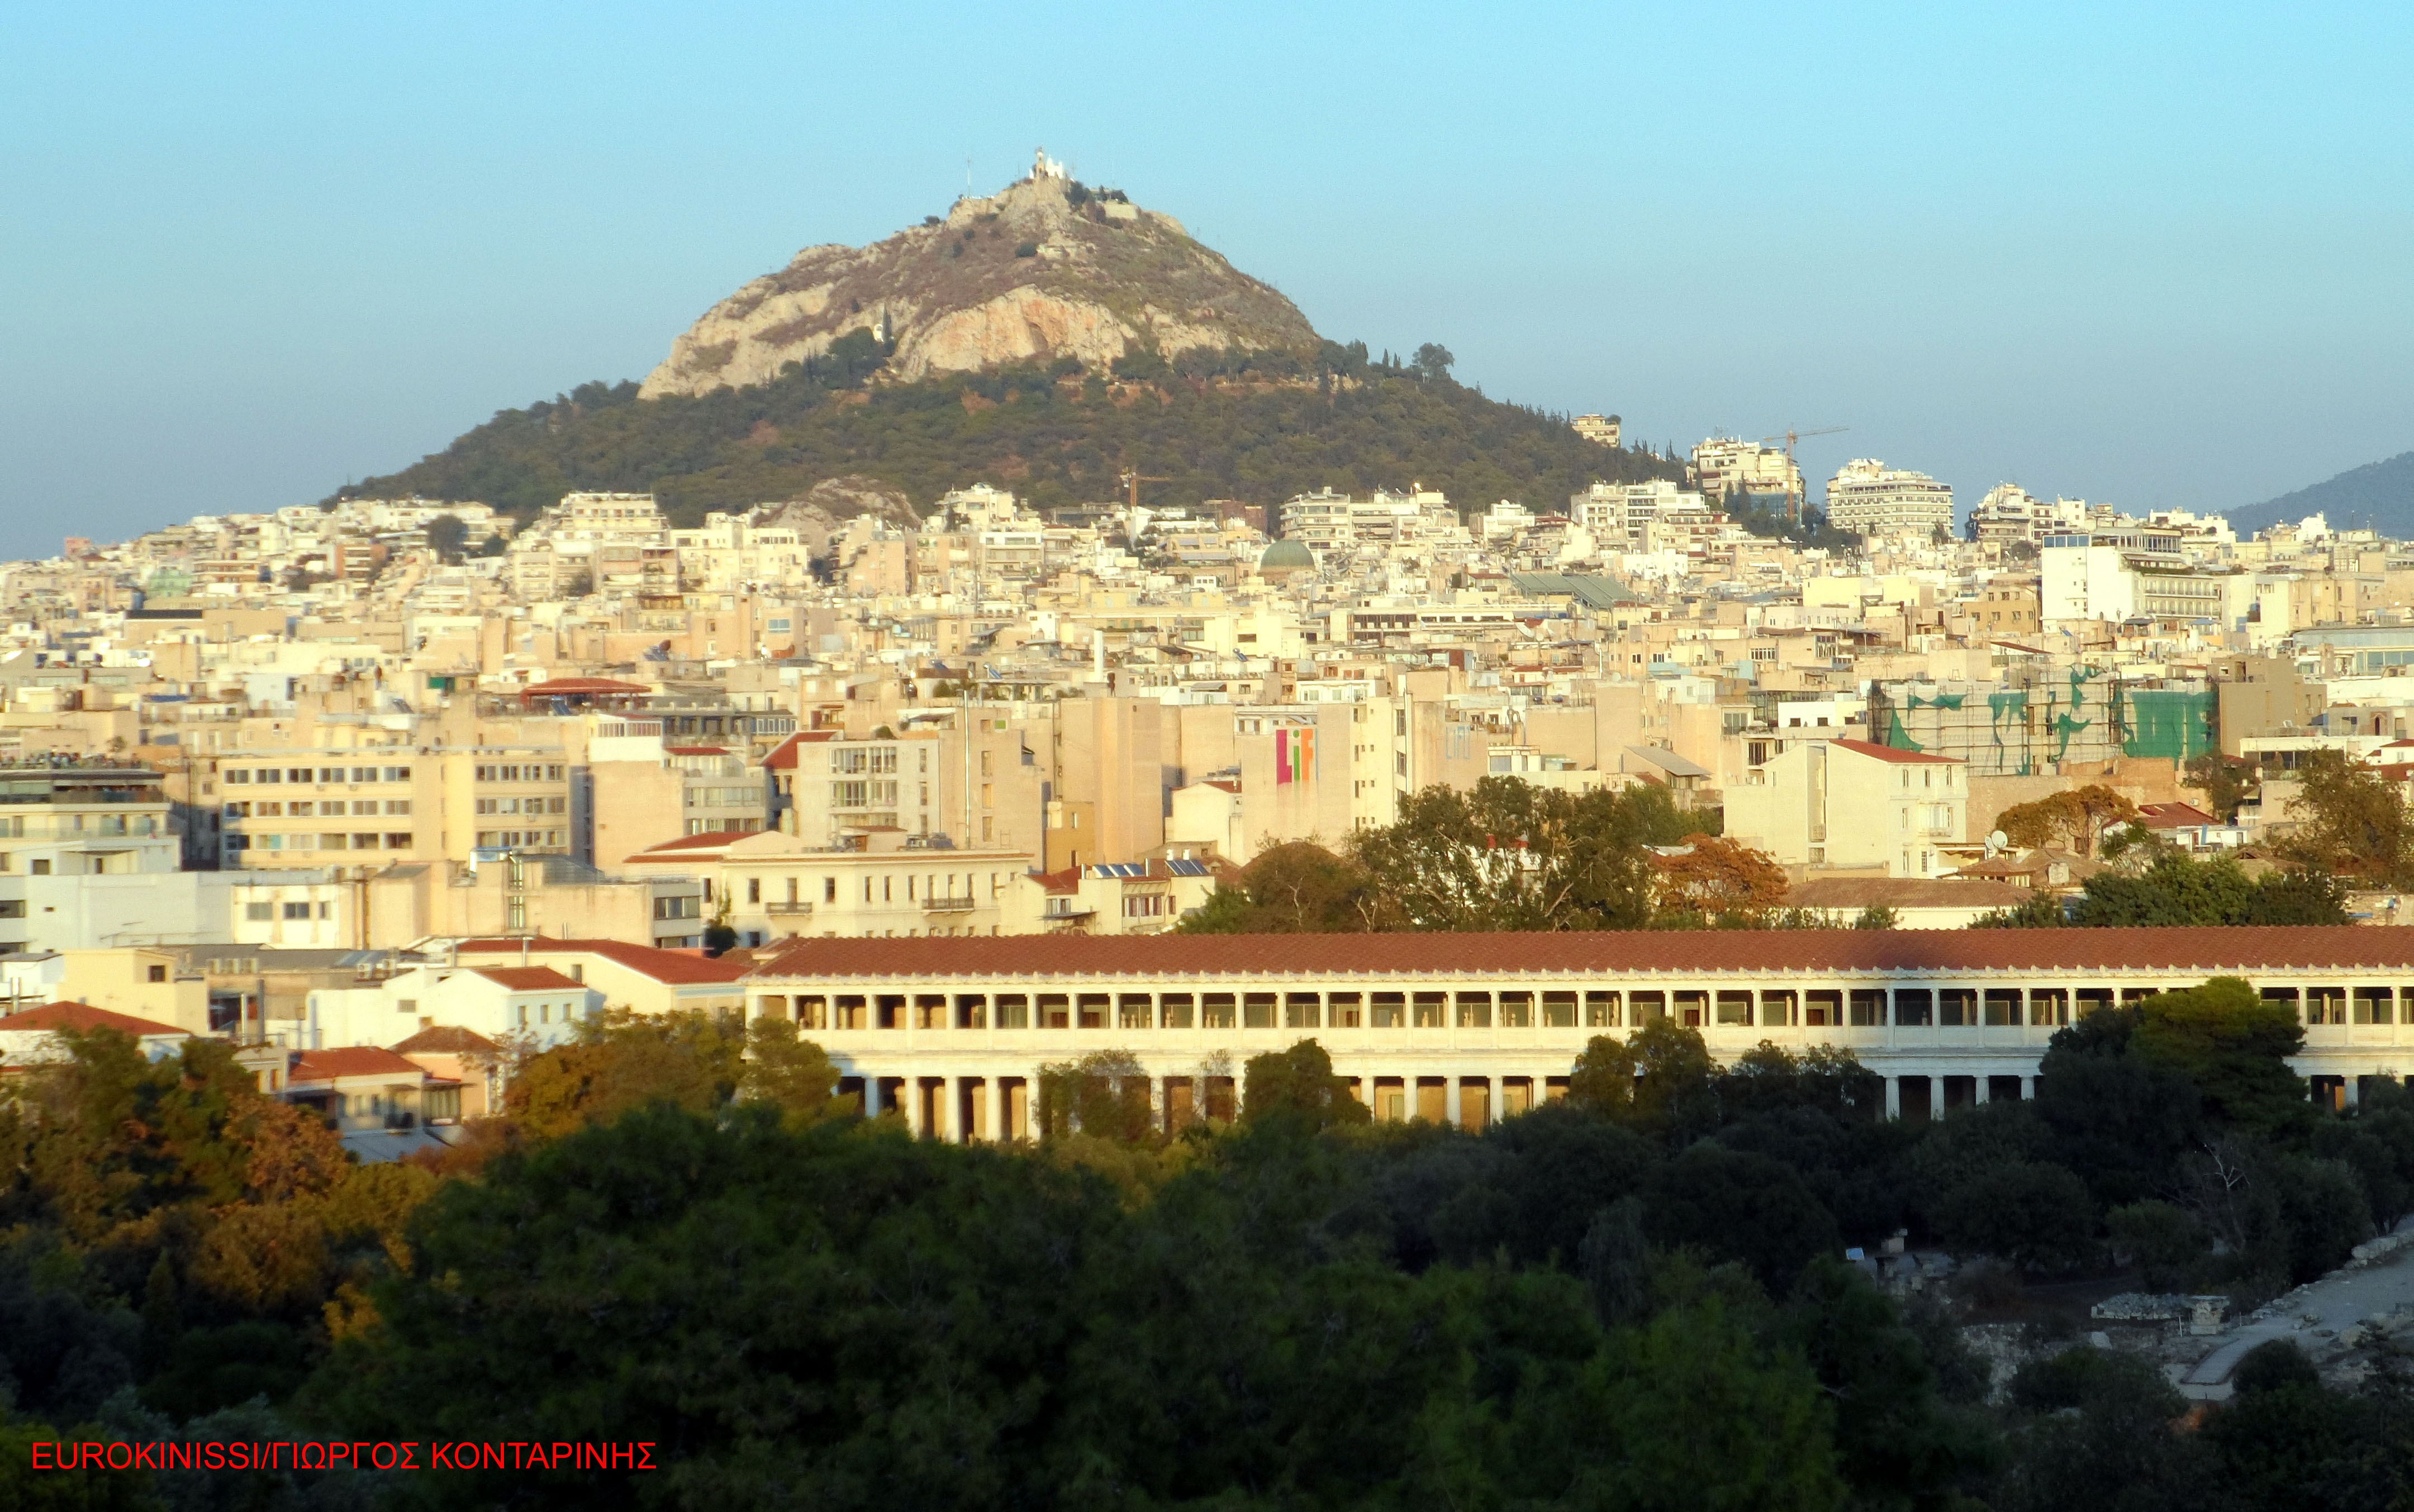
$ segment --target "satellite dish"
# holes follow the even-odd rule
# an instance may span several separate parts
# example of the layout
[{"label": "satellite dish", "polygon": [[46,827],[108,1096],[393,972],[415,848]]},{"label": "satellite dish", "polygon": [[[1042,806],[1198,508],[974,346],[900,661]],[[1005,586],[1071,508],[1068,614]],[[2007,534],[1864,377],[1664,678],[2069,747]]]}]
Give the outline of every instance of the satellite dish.
[{"label": "satellite dish", "polygon": [[2008,837],[1999,828],[1990,833],[1986,841],[1986,853],[1989,858],[2002,853],[2008,846]]}]

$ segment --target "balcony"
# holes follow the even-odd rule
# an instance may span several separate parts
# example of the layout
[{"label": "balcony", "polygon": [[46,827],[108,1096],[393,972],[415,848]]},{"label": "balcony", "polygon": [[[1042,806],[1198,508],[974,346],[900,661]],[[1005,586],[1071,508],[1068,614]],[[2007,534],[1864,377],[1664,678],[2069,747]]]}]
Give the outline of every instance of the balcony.
[{"label": "balcony", "polygon": [[769,902],[764,906],[766,913],[772,916],[806,916],[812,912],[814,905],[811,901],[794,900]]},{"label": "balcony", "polygon": [[976,899],[970,896],[946,895],[942,897],[925,897],[922,904],[925,912],[957,912],[973,911],[977,905]]}]

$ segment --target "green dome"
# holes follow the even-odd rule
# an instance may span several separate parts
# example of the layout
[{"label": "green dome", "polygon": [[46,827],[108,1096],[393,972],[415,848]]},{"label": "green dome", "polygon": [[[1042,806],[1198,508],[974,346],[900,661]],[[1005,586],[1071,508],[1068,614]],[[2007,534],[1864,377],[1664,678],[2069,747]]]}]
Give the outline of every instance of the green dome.
[{"label": "green dome", "polygon": [[1261,556],[1258,566],[1260,572],[1274,570],[1313,570],[1316,565],[1313,554],[1305,544],[1296,540],[1281,539],[1272,541]]}]

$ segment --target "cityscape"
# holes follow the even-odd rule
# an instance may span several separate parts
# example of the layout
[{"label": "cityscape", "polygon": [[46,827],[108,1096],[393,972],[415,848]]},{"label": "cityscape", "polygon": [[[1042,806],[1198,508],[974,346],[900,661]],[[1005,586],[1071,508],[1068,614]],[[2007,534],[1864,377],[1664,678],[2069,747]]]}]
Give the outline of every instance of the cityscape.
[{"label": "cityscape", "polygon": [[[1669,425],[1666,363],[1599,360],[1552,405],[1486,393],[1498,361],[1349,338],[1174,213],[1017,145],[1011,180],[883,231],[791,206],[813,244],[708,304],[716,262],[654,365],[503,409],[390,471],[206,489],[12,512],[54,551],[0,566],[0,1506],[742,1506],[2134,1508],[2397,1507],[2414,1473],[2414,452],[2355,467],[2257,455],[2229,493],[2084,483],[2103,447],[2004,417],[2007,465],[1840,380],[1766,401],[1763,373],[1733,370],[1748,428]],[[1393,312],[1474,352],[1502,349],[1438,298]],[[1284,245],[1225,205],[1252,263]]]}]

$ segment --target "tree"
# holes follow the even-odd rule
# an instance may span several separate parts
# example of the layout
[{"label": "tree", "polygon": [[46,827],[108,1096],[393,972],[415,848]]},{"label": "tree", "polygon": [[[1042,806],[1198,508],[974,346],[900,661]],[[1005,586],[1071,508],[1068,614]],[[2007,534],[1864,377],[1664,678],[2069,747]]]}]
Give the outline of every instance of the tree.
[{"label": "tree", "polygon": [[1427,788],[1404,801],[1394,823],[1352,837],[1350,856],[1366,876],[1379,880],[1379,926],[1422,930],[1636,928],[1650,921],[1650,867],[1646,848],[1701,828],[1702,816],[1676,808],[1665,790],[1652,784],[1617,793],[1600,788],[1578,795],[1535,787],[1517,778],[1486,777],[1467,793],[1441,787]]},{"label": "tree", "polygon": [[1631,1117],[1635,1099],[1636,1062],[1626,1043],[1612,1035],[1594,1035],[1572,1065],[1569,1081],[1568,1101],[1577,1106],[1623,1122]]},{"label": "tree", "polygon": [[1353,1095],[1354,1081],[1334,1075],[1331,1059],[1314,1038],[1301,1041],[1286,1051],[1269,1052],[1250,1058],[1244,1064],[1242,1118],[1248,1123],[1267,1123],[1279,1120],[1309,1132],[1338,1124],[1364,1124],[1371,1120],[1368,1108]]},{"label": "tree", "polygon": [[1054,1141],[1076,1135],[1114,1144],[1143,1144],[1157,1138],[1150,1077],[1137,1057],[1126,1049],[1112,1048],[1095,1051],[1074,1061],[1042,1064],[1038,1078],[1038,1120],[1044,1136]]},{"label": "tree", "polygon": [[2187,1284],[2190,1272],[2210,1250],[2210,1238],[2200,1221],[2184,1208],[2164,1200],[2149,1199],[2114,1208],[2107,1216],[2107,1227],[2116,1256],[2139,1267],[2143,1283],[2153,1291],[2174,1291]]},{"label": "tree", "polygon": [[744,1060],[736,1092],[740,1102],[764,1103],[778,1107],[792,1127],[835,1118],[850,1119],[861,1116],[858,1097],[835,1098],[840,1073],[821,1045],[801,1038],[793,1020],[767,1015],[753,1019],[748,1030]]},{"label": "tree", "polygon": [[2205,1118],[2216,1128],[2269,1136],[2302,1128],[2310,1119],[2304,1081],[2290,1069],[2287,1060],[2302,1049],[2304,1034],[2293,1004],[2265,1001],[2248,982],[2236,977],[2214,977],[2199,987],[2159,994],[2141,1002],[2131,1050],[2142,1059],[2183,1075],[2198,1090]]},{"label": "tree", "polygon": [[2028,1269],[2067,1269],[2083,1262],[2093,1249],[2094,1208],[2085,1183],[2059,1165],[2034,1162],[2014,1162],[1991,1167],[1948,1191],[1933,1216],[1940,1235],[1957,1250],[1999,1257]]},{"label": "tree", "polygon": [[505,1107],[514,1125],[531,1139],[555,1139],[588,1125],[611,1122],[634,1109],[658,1101],[700,1113],[725,1104],[740,1082],[745,1039],[703,1012],[643,1016],[618,1008],[581,1023],[576,1040],[529,1057],[514,1070],[506,1091]]},{"label": "tree", "polygon": [[2300,827],[2287,851],[2312,867],[2383,887],[2414,884],[2414,821],[2394,784],[2374,768],[2348,760],[2336,750],[2308,751],[2296,771],[2301,790],[2288,809]]},{"label": "tree", "polygon": [[1794,1169],[1769,1157],[1727,1149],[1706,1139],[1690,1146],[1661,1168],[1651,1183],[1645,1224],[1653,1240],[1663,1247],[1690,1246],[1715,1259],[1733,1259],[1745,1264],[1769,1291],[1784,1295],[1813,1260],[1840,1247],[1833,1216],[1817,1202]]},{"label": "tree", "polygon": [[1420,346],[1415,354],[1412,364],[1420,378],[1430,383],[1438,383],[1447,379],[1455,360],[1453,354],[1444,346],[1429,342]]},{"label": "tree", "polygon": [[458,516],[449,513],[440,513],[429,518],[424,528],[425,541],[443,562],[454,562],[460,560],[467,533],[467,526]]},{"label": "tree", "polygon": [[2201,1125],[2201,1098],[2187,1075],[2173,1064],[2130,1053],[2140,1015],[2135,1007],[2104,1007],[2054,1032],[2039,1066],[2035,1102],[2038,1115],[2052,1134],[2054,1161],[2083,1178],[2099,1206],[2132,1203],[2170,1188],[2182,1155],[2195,1146]]},{"label": "tree", "polygon": [[1242,871],[1238,885],[1221,883],[1200,909],[1176,926],[1184,933],[1279,933],[1363,931],[1372,926],[1379,910],[1371,878],[1358,865],[1308,841],[1294,841],[1269,848]]},{"label": "tree", "polygon": [[2347,924],[2346,883],[2334,875],[2308,867],[2275,869],[2251,879],[2237,859],[2226,855],[2200,862],[2175,849],[2162,848],[2138,870],[2105,870],[2086,879],[2079,896],[2066,905],[2060,897],[2042,894],[2009,911],[1998,911],[1972,923],[1974,927],[2143,926]]},{"label": "tree", "polygon": [[1749,917],[1779,905],[1791,886],[1786,872],[1766,852],[1725,838],[1697,834],[1686,837],[1678,853],[1653,853],[1654,895],[1658,907],[1680,917],[1702,919]]},{"label": "tree", "polygon": [[2251,763],[2216,752],[2208,752],[2192,759],[2185,768],[2189,785],[2204,792],[2208,810],[2215,820],[2224,824],[2234,823],[2238,810],[2256,787],[2256,771]]},{"label": "tree", "polygon": [[2081,856],[2091,853],[2106,827],[2135,820],[2137,810],[2127,798],[2107,786],[2091,784],[2005,808],[1997,815],[1996,825],[2012,844],[2022,849],[2035,849],[2064,840]]}]

